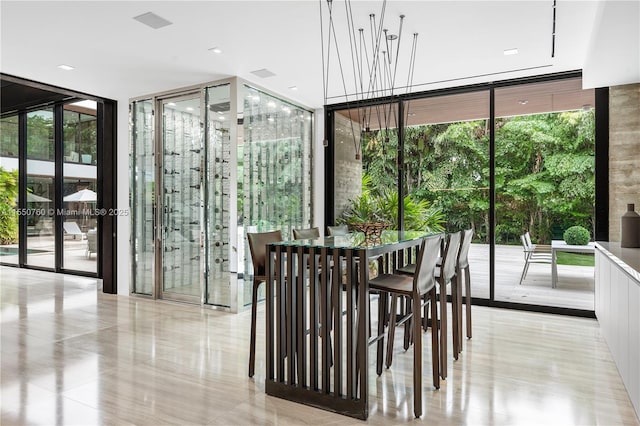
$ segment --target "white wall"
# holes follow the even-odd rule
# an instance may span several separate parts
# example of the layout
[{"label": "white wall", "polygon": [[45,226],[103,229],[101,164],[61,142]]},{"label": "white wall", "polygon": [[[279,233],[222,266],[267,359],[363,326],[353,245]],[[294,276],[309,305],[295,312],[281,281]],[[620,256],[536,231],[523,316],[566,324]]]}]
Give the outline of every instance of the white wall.
[{"label": "white wall", "polygon": [[[118,140],[117,159],[117,170],[113,171],[117,174],[117,207],[120,209],[125,209],[129,210],[129,179],[130,175],[129,164],[129,99],[118,99],[117,118],[117,136]],[[117,223],[117,293],[120,295],[129,295],[130,291],[130,229],[131,211],[128,216],[119,216]]]},{"label": "white wall", "polygon": [[600,3],[583,69],[583,89],[622,85],[640,82],[640,1],[608,1]]}]

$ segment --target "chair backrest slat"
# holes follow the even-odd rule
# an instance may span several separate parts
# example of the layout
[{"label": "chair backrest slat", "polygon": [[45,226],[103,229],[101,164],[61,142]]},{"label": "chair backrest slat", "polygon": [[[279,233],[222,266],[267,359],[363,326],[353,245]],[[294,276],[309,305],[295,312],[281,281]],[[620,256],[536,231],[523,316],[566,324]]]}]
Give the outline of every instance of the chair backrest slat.
[{"label": "chair backrest slat", "polygon": [[423,239],[420,248],[418,259],[416,266],[416,271],[414,275],[414,291],[417,291],[421,295],[426,293],[432,289],[435,285],[435,269],[440,253],[441,241],[444,235],[440,234]]},{"label": "chair backrest slat", "polygon": [[446,239],[446,246],[443,258],[441,276],[446,284],[452,279],[456,272],[456,266],[458,257],[458,253],[460,248],[461,232],[460,231],[449,234]]},{"label": "chair backrest slat", "polygon": [[473,228],[463,231],[461,244],[458,256],[458,268],[461,269],[467,268],[469,265],[468,256],[472,238],[473,238]]}]

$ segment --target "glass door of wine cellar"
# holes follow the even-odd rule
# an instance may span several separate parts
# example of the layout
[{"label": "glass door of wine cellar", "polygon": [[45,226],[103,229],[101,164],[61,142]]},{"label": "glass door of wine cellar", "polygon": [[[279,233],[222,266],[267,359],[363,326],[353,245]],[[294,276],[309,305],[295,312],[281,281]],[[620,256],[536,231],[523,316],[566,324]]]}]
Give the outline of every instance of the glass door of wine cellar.
[{"label": "glass door of wine cellar", "polygon": [[292,228],[311,227],[312,125],[314,116],[310,111],[250,86],[234,78],[131,100],[130,198],[131,208],[132,294],[205,305],[233,312],[241,311],[251,304],[250,280],[252,274],[246,232],[280,229],[284,235],[290,235]]},{"label": "glass door of wine cellar", "polygon": [[190,96],[161,100],[161,143],[160,170],[161,190],[159,207],[161,216],[160,245],[157,255],[161,257],[158,273],[163,277],[157,282],[162,285],[158,293],[160,298],[201,303],[203,293],[202,286],[204,266],[203,241],[203,186],[204,154],[200,112],[201,96],[197,93]]}]

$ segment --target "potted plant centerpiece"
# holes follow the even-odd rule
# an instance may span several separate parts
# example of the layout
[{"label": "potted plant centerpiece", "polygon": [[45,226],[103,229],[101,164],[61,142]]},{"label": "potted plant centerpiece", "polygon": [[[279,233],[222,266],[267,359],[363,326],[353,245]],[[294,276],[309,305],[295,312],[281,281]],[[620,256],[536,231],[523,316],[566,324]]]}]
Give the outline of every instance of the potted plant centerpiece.
[{"label": "potted plant centerpiece", "polygon": [[391,223],[383,217],[379,200],[368,192],[363,193],[351,201],[351,203],[347,208],[337,222],[347,224],[351,230],[358,231],[364,233],[367,240],[379,240],[383,230],[389,227]]}]

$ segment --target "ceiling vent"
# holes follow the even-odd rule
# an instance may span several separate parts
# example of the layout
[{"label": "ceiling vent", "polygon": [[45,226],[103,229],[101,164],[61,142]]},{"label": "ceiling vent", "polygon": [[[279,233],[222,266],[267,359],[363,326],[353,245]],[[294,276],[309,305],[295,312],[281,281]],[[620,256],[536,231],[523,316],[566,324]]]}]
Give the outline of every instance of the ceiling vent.
[{"label": "ceiling vent", "polygon": [[230,108],[230,102],[224,102],[220,103],[214,104],[209,105],[209,107],[210,111],[218,113],[222,113],[229,112]]},{"label": "ceiling vent", "polygon": [[158,29],[172,24],[173,23],[157,15],[152,12],[148,12],[134,17],[133,19],[154,29]]},{"label": "ceiling vent", "polygon": [[257,70],[250,72],[253,74],[257,76],[262,78],[266,78],[271,77],[276,75],[276,74],[265,68]]}]

